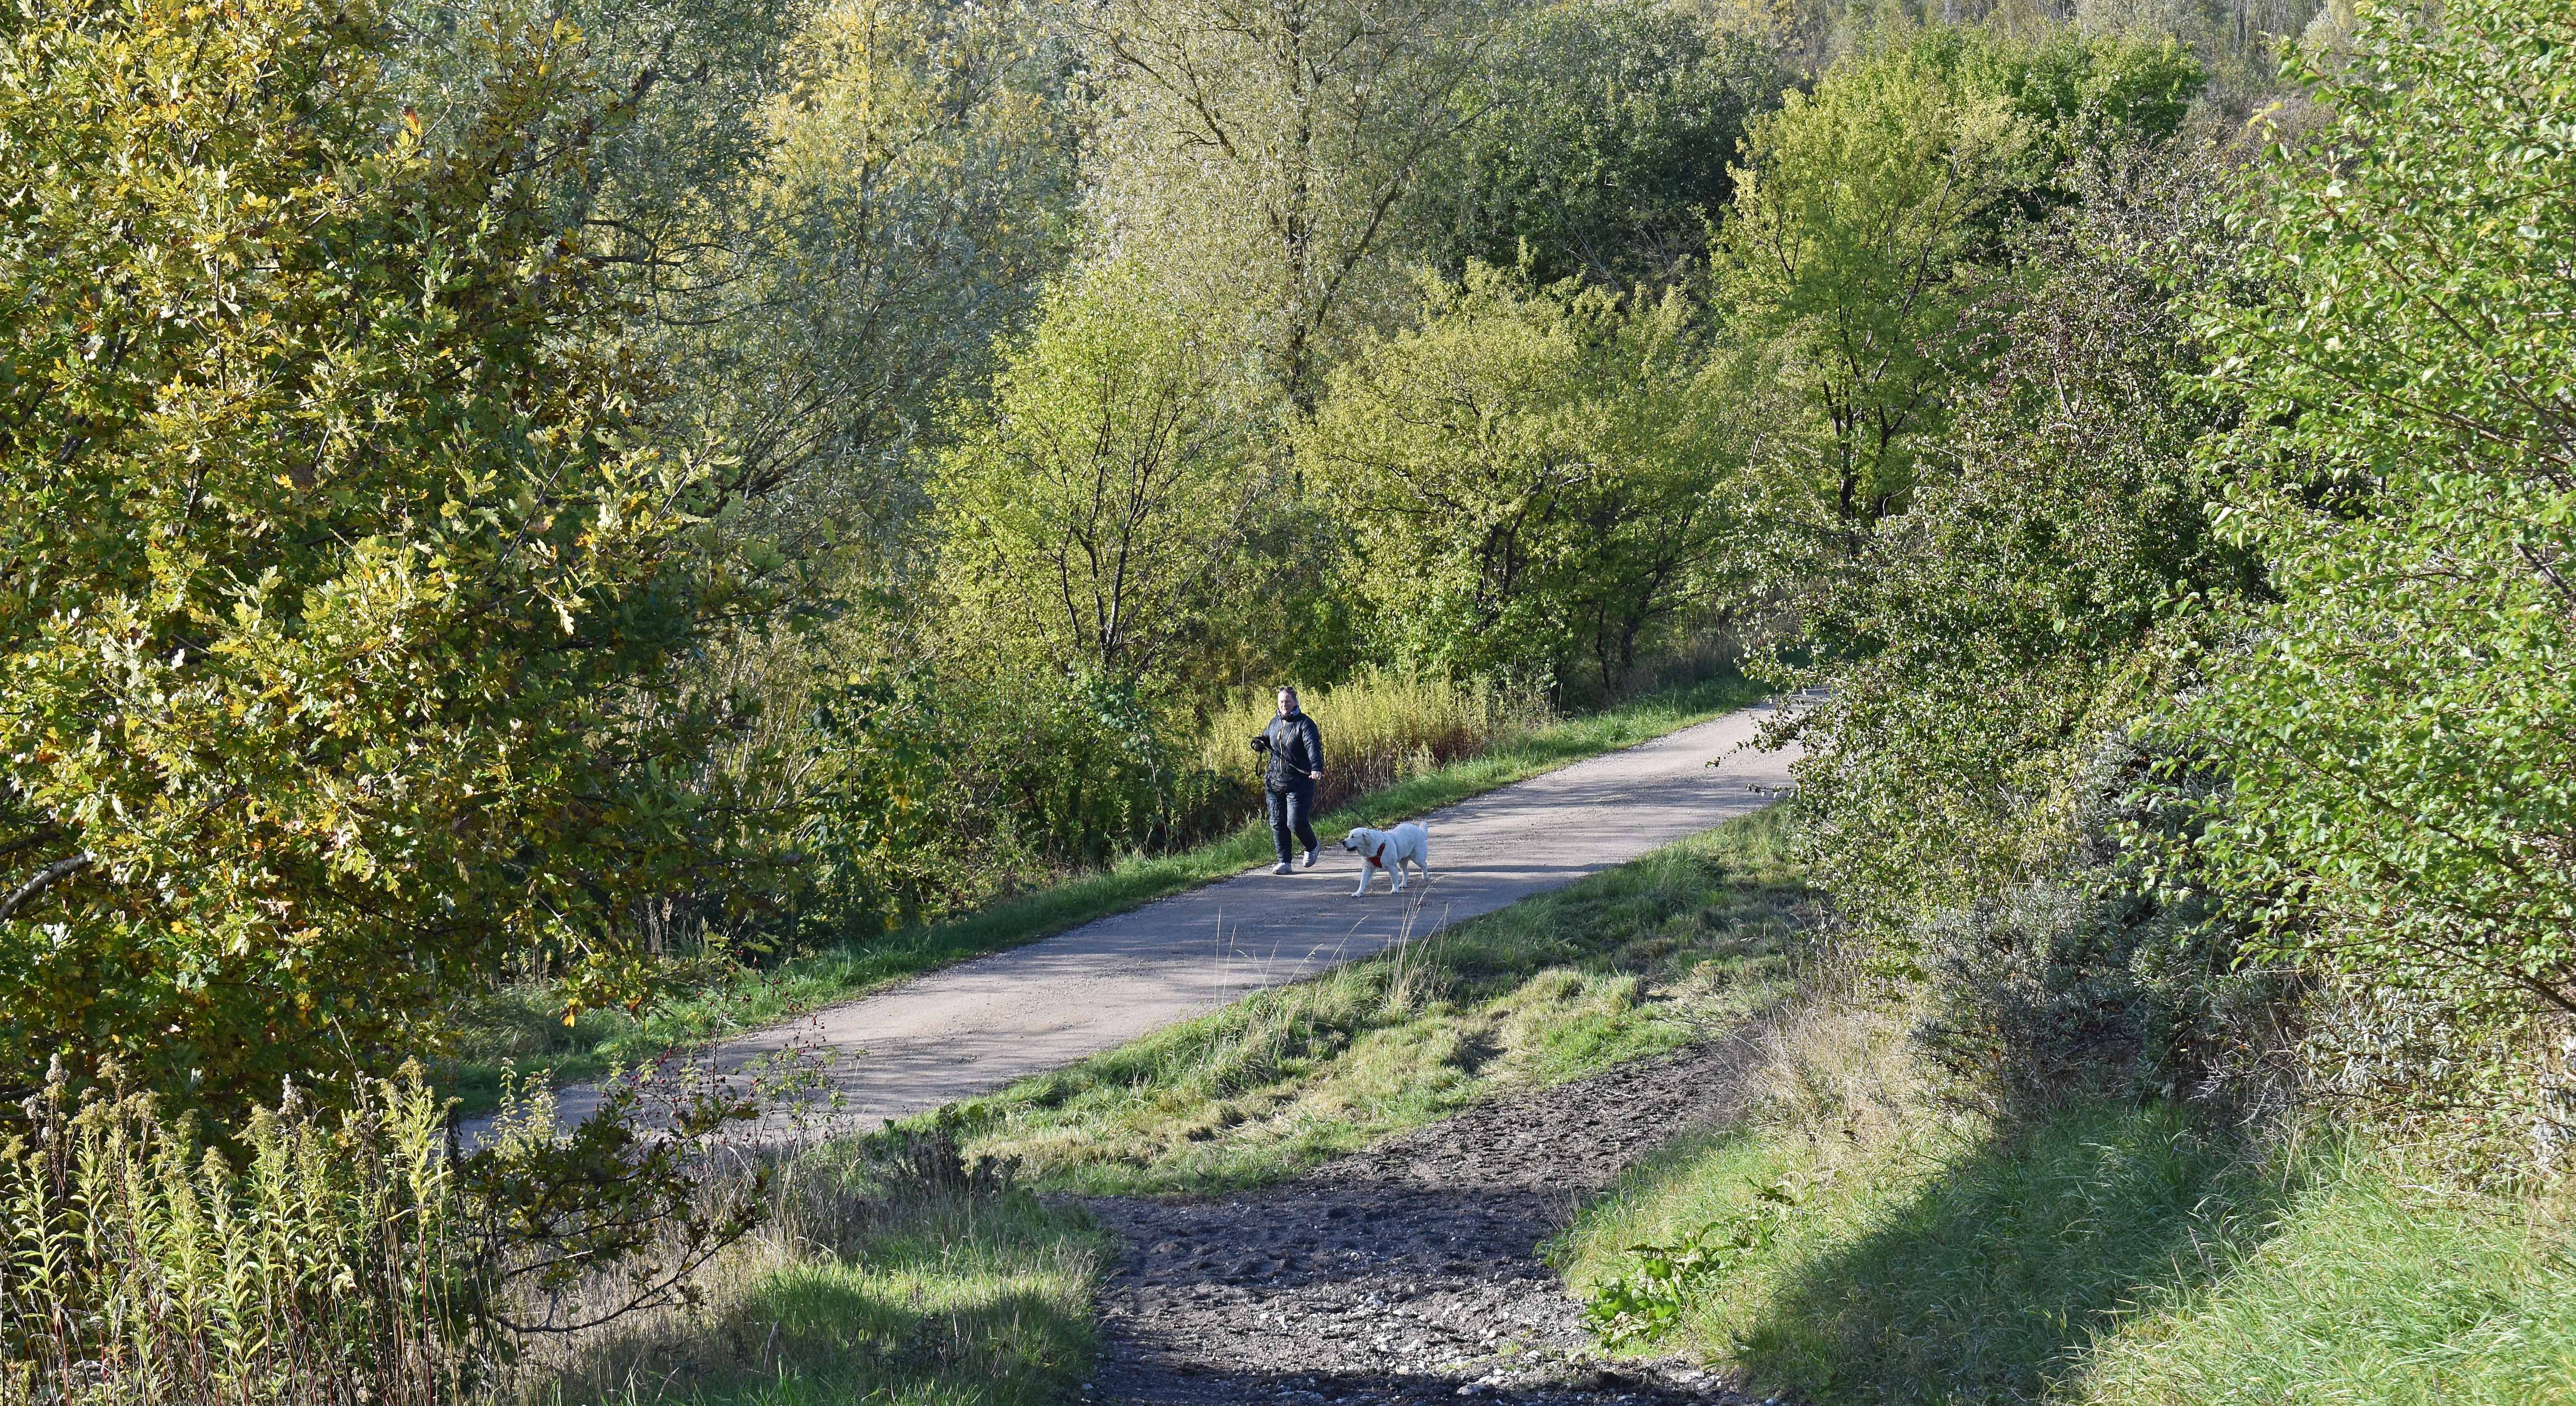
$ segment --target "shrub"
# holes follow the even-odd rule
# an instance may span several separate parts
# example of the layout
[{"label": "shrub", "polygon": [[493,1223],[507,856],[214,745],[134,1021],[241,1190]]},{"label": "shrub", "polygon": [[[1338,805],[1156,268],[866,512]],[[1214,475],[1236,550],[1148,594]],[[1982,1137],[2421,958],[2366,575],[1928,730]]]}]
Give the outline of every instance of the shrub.
[{"label": "shrub", "polygon": [[2309,71],[2333,123],[2276,151],[2268,182],[2241,212],[2260,298],[2212,309],[2204,327],[2224,355],[2214,376],[2248,405],[2237,432],[2209,444],[2217,480],[2234,485],[2225,526],[2266,560],[2277,599],[2249,619],[2241,647],[2213,659],[2211,686],[2179,712],[2192,742],[2223,760],[2229,777],[2200,851],[2262,916],[2270,950],[2317,970],[2388,987],[2467,1013],[2576,1012],[2576,784],[2567,719],[2576,712],[2576,581],[2576,444],[2567,413],[2576,352],[2565,293],[2576,246],[2576,150],[2564,118],[2576,101],[2576,20],[2559,0],[2462,0],[2432,10],[2367,7],[2354,50],[2335,72]]},{"label": "shrub", "polygon": [[1128,852],[1185,845],[1239,820],[1245,805],[1241,791],[1195,763],[1179,711],[1084,668],[1035,679],[1006,670],[941,673],[879,669],[818,689],[805,778],[807,812],[799,846],[809,858],[806,919],[822,939],[899,929],[1071,871],[1104,867]]},{"label": "shrub", "polygon": [[676,672],[712,612],[761,610],[742,573],[716,568],[704,466],[655,448],[665,386],[615,344],[628,320],[612,266],[590,259],[560,191],[629,100],[594,81],[571,26],[507,8],[461,26],[481,77],[426,119],[407,102],[397,30],[372,6],[324,0],[72,0],[0,27],[0,185],[13,192],[0,244],[0,864],[0,1089],[32,1090],[55,1054],[88,1068],[116,1058],[134,1078],[224,1109],[294,1077],[396,1066],[446,990],[516,954],[543,952],[580,973],[575,998],[634,994],[638,903],[753,845],[741,813],[690,786],[718,714],[676,702]]}]

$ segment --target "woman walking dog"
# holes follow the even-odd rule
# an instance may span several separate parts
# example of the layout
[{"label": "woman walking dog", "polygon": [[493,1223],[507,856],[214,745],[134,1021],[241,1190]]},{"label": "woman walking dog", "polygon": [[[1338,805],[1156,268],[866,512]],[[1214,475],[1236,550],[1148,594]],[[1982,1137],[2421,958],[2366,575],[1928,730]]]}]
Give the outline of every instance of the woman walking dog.
[{"label": "woman walking dog", "polygon": [[1265,790],[1277,857],[1274,875],[1291,873],[1291,832],[1304,849],[1304,866],[1311,868],[1316,863],[1319,845],[1311,825],[1311,810],[1316,786],[1325,772],[1320,732],[1313,720],[1300,711],[1296,689],[1284,686],[1277,694],[1278,713],[1263,732],[1252,739],[1252,748],[1266,755]]}]

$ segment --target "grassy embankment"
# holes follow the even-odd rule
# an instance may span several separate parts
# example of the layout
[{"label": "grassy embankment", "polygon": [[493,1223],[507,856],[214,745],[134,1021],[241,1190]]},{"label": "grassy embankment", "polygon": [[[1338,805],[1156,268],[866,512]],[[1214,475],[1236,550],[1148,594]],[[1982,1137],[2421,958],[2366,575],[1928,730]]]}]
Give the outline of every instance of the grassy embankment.
[{"label": "grassy embankment", "polygon": [[1302,982],[1256,993],[1218,1012],[1153,1033],[1119,1049],[955,1107],[948,1116],[970,1154],[1011,1158],[1037,1186],[1095,1193],[1223,1189],[1274,1180],[1388,1134],[1431,1122],[1504,1089],[1557,1083],[1675,1048],[1742,1019],[1787,991],[1806,893],[1782,849],[1778,815],[1765,811],[1575,883]]},{"label": "grassy embankment", "polygon": [[[1090,1303],[1103,1247],[1077,1211],[1033,1194],[1045,1190],[1207,1189],[1269,1180],[1514,1086],[1563,1080],[1667,1049],[1758,1009],[1789,988],[1805,892],[1781,851],[1778,817],[1766,811],[1545,895],[1296,985],[1269,990],[1056,1074],[1038,1077],[897,1134],[837,1145],[799,1162],[780,1222],[708,1275],[702,1311],[668,1313],[570,1352],[535,1399],[543,1406],[663,1403],[728,1406],[883,1400],[935,1406],[1009,1406],[1049,1399],[1090,1362]],[[922,1174],[925,1148],[1018,1159],[1004,1185],[964,1189],[954,1152],[929,1154],[949,1171]]]},{"label": "grassy embankment", "polygon": [[[549,990],[526,986],[497,991],[471,1009],[457,1059],[443,1068],[441,1085],[477,1112],[497,1099],[504,1062],[562,1081],[593,1078],[614,1064],[649,1059],[668,1050],[785,1020],[954,962],[1033,941],[1253,867],[1271,854],[1267,826],[1256,821],[1222,840],[1173,854],[1135,857],[1111,869],[934,924],[863,938],[769,968],[740,970],[715,986],[665,999],[637,1016],[614,1010],[589,1010],[565,1027]],[[1624,748],[1759,701],[1763,688],[1730,675],[1635,699],[1607,710],[1503,737],[1481,752],[1353,799],[1316,823],[1319,836],[1414,816],[1606,752]]]},{"label": "grassy embankment", "polygon": [[1812,1403],[2055,1401],[2110,1406],[2223,1402],[2490,1403],[2576,1401],[2576,1269],[2564,1190],[2460,1191],[2416,1170],[2405,1152],[2336,1133],[2264,1144],[2197,1122],[2171,1105],[2075,1101],[2008,1122],[1958,1111],[1920,1078],[1907,1049],[1902,1014],[1847,1004],[1781,1025],[1752,1119],[1674,1146],[1585,1213],[1553,1249],[1578,1293],[1636,1269],[1629,1245],[1670,1242],[1711,1223],[1758,1232],[1685,1312],[1677,1334],[1657,1346],[1729,1368],[1755,1388]]}]

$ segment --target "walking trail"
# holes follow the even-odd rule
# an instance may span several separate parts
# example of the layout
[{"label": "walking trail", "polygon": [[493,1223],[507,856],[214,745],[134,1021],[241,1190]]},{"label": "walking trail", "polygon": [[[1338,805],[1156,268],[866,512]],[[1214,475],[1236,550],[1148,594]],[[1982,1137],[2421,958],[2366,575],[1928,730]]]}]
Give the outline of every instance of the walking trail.
[{"label": "walking trail", "polygon": [[[791,1047],[825,1050],[832,1060],[827,1076],[841,1103],[829,1121],[846,1130],[925,1112],[1119,1046],[1151,1030],[1221,1008],[1256,988],[1284,984],[1380,950],[1411,933],[1417,937],[1597,872],[1766,805],[1788,781],[1794,751],[1762,753],[1747,745],[1770,712],[1768,705],[1740,711],[1484,794],[1422,818],[1430,833],[1431,879],[1393,897],[1380,877],[1365,896],[1352,896],[1363,861],[1326,834],[1317,867],[1274,877],[1266,867],[1102,919],[1047,939],[942,969],[877,994],[723,1043],[714,1056],[719,1070],[735,1071]],[[558,1095],[558,1116],[577,1121],[595,1105],[595,1091],[579,1086]]]}]

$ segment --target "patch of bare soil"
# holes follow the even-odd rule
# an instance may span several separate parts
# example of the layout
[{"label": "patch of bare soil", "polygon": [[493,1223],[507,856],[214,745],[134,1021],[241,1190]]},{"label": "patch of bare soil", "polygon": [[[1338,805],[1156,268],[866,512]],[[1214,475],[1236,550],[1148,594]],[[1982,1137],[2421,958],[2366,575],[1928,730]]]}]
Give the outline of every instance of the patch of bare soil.
[{"label": "patch of bare soil", "polygon": [[1281,1186],[1218,1198],[1103,1198],[1090,1203],[1094,1216],[1124,1237],[1128,1251],[1103,1290],[1104,1353],[1083,1399],[1103,1403],[1419,1403],[1469,1398],[1534,1406],[1747,1401],[1683,1361],[1603,1363],[1579,1312],[1536,1251],[1583,1199],[1683,1128],[1736,1116],[1751,1042],[1738,1036],[1489,1105],[1388,1141]]}]

